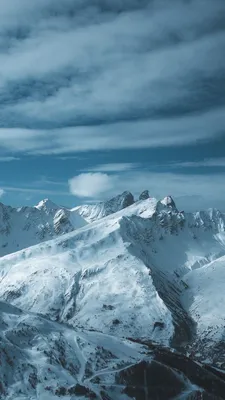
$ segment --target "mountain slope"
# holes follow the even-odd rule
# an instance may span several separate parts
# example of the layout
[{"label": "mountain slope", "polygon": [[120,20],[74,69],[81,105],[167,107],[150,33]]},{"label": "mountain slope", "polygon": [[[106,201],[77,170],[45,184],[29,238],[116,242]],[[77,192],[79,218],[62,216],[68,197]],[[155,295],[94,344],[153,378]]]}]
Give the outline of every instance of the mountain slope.
[{"label": "mountain slope", "polygon": [[[124,214],[131,215],[135,212],[139,214],[149,216],[155,211],[157,200],[148,200],[140,202],[119,212],[56,240],[4,257],[0,261],[0,270],[1,278],[0,295],[5,300],[19,307],[46,315],[57,320],[91,329],[100,330],[105,333],[110,334],[115,333],[120,336],[147,337],[167,343],[173,334],[173,329],[171,313],[165,306],[154,287],[149,271],[142,261],[131,255],[120,234],[120,222]],[[154,326],[155,322],[164,320],[165,330]]]},{"label": "mountain slope", "polygon": [[82,399],[78,394],[85,390],[88,398],[96,398],[101,389],[101,385],[94,385],[91,380],[102,374],[106,376],[111,374],[111,382],[114,383],[114,374],[142,360],[146,352],[144,346],[123,340],[90,332],[72,330],[64,326],[50,321],[37,315],[23,312],[19,309],[0,301],[0,324],[1,328],[0,337],[0,397],[8,400],[21,399],[55,399],[61,395],[71,393]]},{"label": "mountain slope", "polygon": [[70,211],[59,207],[47,199],[46,199],[34,207],[13,208],[0,203],[0,257],[5,255],[50,239],[62,234],[72,231],[85,225],[86,221],[75,211]]},{"label": "mountain slope", "polygon": [[212,369],[208,371],[205,366],[177,353],[150,342],[146,343],[140,343],[95,332],[73,329],[46,319],[38,315],[23,312],[19,309],[0,301],[0,398],[7,400],[23,400],[28,399],[55,400],[60,398],[67,399],[91,399],[124,400],[135,399],[160,400],[176,398],[183,399],[198,399],[200,394],[207,399],[223,399],[225,395],[225,382],[217,371]]}]

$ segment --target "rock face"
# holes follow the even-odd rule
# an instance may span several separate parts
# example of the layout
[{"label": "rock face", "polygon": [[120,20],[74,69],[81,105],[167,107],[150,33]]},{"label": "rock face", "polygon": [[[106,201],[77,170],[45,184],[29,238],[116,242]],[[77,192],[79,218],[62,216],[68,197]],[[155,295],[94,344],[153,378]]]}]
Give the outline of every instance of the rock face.
[{"label": "rock face", "polygon": [[120,195],[109,201],[115,209],[118,209],[118,211],[127,207],[133,204],[134,204],[134,198],[132,194],[128,191],[125,191]]},{"label": "rock face", "polygon": [[146,200],[150,197],[149,192],[148,190],[145,190],[140,194],[139,199],[140,200]]}]

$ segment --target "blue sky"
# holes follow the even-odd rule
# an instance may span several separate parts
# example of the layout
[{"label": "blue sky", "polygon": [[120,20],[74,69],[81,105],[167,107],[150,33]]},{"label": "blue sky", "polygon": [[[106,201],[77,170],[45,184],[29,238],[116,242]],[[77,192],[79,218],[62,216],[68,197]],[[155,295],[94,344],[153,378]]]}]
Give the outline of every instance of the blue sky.
[{"label": "blue sky", "polygon": [[53,201],[69,206],[109,198],[125,190],[131,190],[136,197],[143,189],[148,189],[153,196],[160,197],[170,194],[174,196],[179,206],[188,210],[215,206],[225,211],[224,179],[225,175],[225,49],[225,0],[157,0],[66,0],[59,2],[52,0],[41,0],[34,2],[27,0],[2,0],[0,14],[0,192],[2,202],[15,206],[35,204],[43,198],[50,197]]}]

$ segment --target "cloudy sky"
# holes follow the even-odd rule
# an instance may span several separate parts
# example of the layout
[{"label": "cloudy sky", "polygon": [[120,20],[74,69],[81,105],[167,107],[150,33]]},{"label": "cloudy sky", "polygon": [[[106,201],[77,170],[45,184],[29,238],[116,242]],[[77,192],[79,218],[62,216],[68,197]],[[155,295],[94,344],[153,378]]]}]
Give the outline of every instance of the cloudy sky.
[{"label": "cloudy sky", "polygon": [[1,0],[0,15],[0,196],[2,202],[13,205],[34,204],[43,198],[49,197],[54,201],[68,206],[108,198],[124,190],[131,190],[136,197],[143,189],[149,189],[152,196],[161,197],[171,193],[182,208],[195,209],[213,206],[225,209],[225,0],[45,0]]}]

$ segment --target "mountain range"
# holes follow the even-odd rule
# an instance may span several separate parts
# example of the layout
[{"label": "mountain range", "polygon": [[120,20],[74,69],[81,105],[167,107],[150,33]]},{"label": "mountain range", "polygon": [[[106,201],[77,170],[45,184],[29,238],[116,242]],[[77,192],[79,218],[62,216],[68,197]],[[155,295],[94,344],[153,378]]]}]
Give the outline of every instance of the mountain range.
[{"label": "mountain range", "polygon": [[225,261],[225,214],[215,209],[193,213],[178,210],[172,197],[168,196],[161,200],[154,199],[146,189],[136,201],[130,192],[125,192],[108,201],[90,205],[83,205],[70,209],[55,204],[47,199],[32,207],[14,208],[0,204],[0,398],[9,399],[95,399],[107,400],[221,399],[225,399],[225,311],[224,307]]}]

